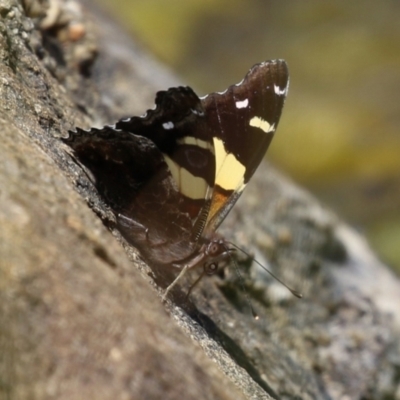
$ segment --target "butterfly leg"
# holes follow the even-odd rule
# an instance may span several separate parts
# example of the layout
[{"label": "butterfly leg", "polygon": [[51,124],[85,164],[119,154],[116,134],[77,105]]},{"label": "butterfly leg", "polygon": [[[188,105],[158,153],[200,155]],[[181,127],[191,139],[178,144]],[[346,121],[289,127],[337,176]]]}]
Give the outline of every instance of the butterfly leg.
[{"label": "butterfly leg", "polygon": [[169,241],[167,239],[163,240],[159,240],[155,241],[151,236],[150,230],[140,223],[122,214],[117,214],[117,226],[120,232],[125,239],[131,244],[136,245],[140,245],[144,243],[153,247],[165,245]]},{"label": "butterfly leg", "polygon": [[204,276],[206,273],[206,271],[203,271],[201,274],[190,287],[185,297],[185,298],[187,301],[191,293],[195,286],[197,286],[197,285]]},{"label": "butterfly leg", "polygon": [[186,264],[182,269],[178,276],[175,279],[166,289],[162,297],[162,301],[164,302],[165,301],[168,294],[177,283],[180,278],[185,274],[190,267],[190,264]]}]

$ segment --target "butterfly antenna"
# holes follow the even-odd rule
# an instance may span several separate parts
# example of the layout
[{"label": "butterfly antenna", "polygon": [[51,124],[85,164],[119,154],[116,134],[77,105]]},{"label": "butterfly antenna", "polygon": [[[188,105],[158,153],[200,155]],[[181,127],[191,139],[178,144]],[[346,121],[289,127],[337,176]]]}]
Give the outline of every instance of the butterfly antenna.
[{"label": "butterfly antenna", "polygon": [[[235,258],[231,256],[232,257],[230,257],[234,264],[236,273],[240,281],[240,284],[245,296],[247,302],[251,310],[254,319],[256,320],[260,319],[258,315],[255,311],[253,307],[248,293],[246,289],[244,284],[244,280],[240,272],[240,271],[239,267]],[[230,251],[228,250],[233,250],[235,249],[227,249],[229,248],[225,249],[230,253]]]},{"label": "butterfly antenna", "polygon": [[295,296],[298,298],[302,298],[303,296],[301,293],[291,288],[275,275],[252,256],[247,252],[231,242],[227,242],[231,245],[242,252],[250,258],[263,269],[269,274],[277,281],[286,288]]},{"label": "butterfly antenna", "polygon": [[204,276],[206,273],[204,270],[201,274],[190,287],[185,297],[185,300],[188,300],[189,297],[192,292],[194,287],[197,286],[197,285]]}]

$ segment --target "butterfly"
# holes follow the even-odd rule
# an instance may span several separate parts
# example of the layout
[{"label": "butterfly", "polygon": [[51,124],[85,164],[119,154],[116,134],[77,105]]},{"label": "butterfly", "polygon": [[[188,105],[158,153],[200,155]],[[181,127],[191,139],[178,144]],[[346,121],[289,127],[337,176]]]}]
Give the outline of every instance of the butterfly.
[{"label": "butterfly", "polygon": [[181,273],[166,290],[165,295],[186,271],[202,265],[206,273],[213,273],[221,262],[230,258],[231,249],[225,240],[217,234],[216,230],[237,201],[265,154],[277,128],[288,89],[289,77],[286,63],[282,60],[273,60],[257,64],[251,68],[243,80],[221,92],[212,93],[200,99],[190,87],[179,87],[157,92],[155,100],[155,108],[146,112],[143,116],[120,120],[115,125],[97,129],[69,131],[69,137],[63,140],[72,148],[73,158],[85,168],[100,195],[115,214],[117,228],[125,239],[139,250],[143,258],[151,265],[176,268]]}]

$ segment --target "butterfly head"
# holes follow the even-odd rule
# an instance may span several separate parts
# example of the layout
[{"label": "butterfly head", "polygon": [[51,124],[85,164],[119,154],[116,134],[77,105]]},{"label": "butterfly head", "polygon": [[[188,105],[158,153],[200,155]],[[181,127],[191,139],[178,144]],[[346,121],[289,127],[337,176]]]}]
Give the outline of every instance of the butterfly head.
[{"label": "butterfly head", "polygon": [[228,248],[226,243],[223,239],[219,238],[215,238],[205,245],[204,252],[205,257],[203,266],[204,272],[208,275],[212,275],[217,271],[219,263],[226,261],[231,257],[232,249]]}]

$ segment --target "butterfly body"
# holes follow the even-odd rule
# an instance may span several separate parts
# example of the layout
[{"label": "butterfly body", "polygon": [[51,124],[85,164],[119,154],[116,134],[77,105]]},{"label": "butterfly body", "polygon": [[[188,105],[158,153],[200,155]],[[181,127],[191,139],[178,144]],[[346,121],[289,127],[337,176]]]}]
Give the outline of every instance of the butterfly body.
[{"label": "butterfly body", "polygon": [[156,93],[156,109],[148,111],[144,116],[119,121],[116,125],[87,131],[77,128],[65,141],[73,150],[73,156],[88,170],[88,174],[102,197],[114,212],[119,230],[126,240],[138,248],[143,256],[150,264],[188,269],[201,265],[205,268],[229,257],[229,249],[225,242],[215,231],[237,200],[262,159],[271,141],[280,117],[288,86],[288,73],[286,63],[280,59],[255,65],[240,84],[230,86],[224,93],[216,93],[200,98],[188,87],[179,87]]}]

